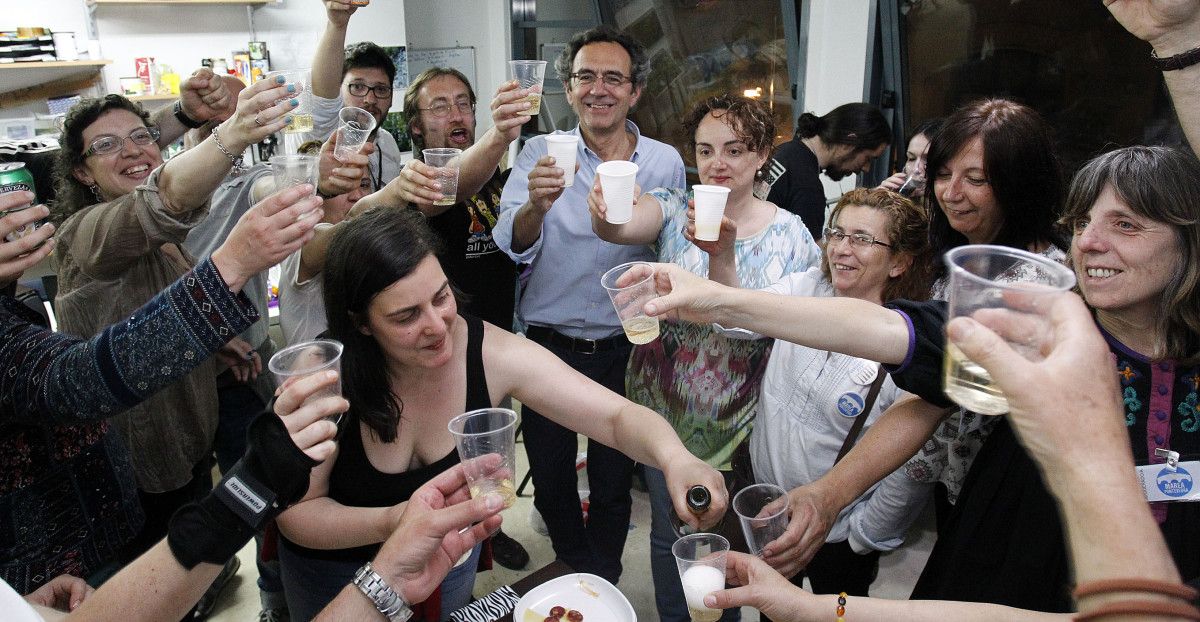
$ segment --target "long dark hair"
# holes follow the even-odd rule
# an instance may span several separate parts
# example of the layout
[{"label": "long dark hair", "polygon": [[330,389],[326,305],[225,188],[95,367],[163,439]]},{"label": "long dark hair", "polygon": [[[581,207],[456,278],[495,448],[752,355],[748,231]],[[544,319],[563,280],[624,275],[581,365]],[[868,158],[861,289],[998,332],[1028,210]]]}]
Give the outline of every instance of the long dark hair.
[{"label": "long dark hair", "polygon": [[83,143],[83,132],[106,113],[112,110],[126,110],[139,117],[146,126],[150,126],[150,115],[138,104],[118,94],[109,94],[101,98],[87,98],[72,107],[64,117],[60,142],[61,146],[56,155],[54,165],[54,181],[56,189],[56,197],[52,217],[55,222],[61,223],[80,209],[98,202],[90,188],[74,177],[74,169],[84,163],[83,153],[90,147]]},{"label": "long dark hair", "polygon": [[438,237],[427,225],[422,213],[406,208],[378,207],[340,224],[329,245],[324,271],[324,300],[328,324],[327,336],[345,344],[342,359],[343,395],[351,404],[351,415],[367,425],[382,442],[391,442],[396,438],[403,405],[391,391],[385,354],[374,337],[363,333],[360,328],[366,325],[368,308],[375,295],[412,273],[424,258],[437,255]]},{"label": "long dark hair", "polygon": [[794,138],[801,139],[816,136],[827,145],[849,145],[857,150],[863,149],[871,150],[891,142],[891,129],[879,108],[865,103],[848,103],[835,108],[828,113],[819,117],[812,113],[804,112],[798,119]]},{"label": "long dark hair", "polygon": [[1077,232],[1087,221],[1090,210],[1106,187],[1111,187],[1119,199],[1139,216],[1169,225],[1181,248],[1180,269],[1172,275],[1160,298],[1161,313],[1156,322],[1156,350],[1149,354],[1155,359],[1174,359],[1185,366],[1200,363],[1200,205],[1200,164],[1194,156],[1174,148],[1158,146],[1133,146],[1105,153],[1087,162],[1074,176],[1065,205],[1061,224]]},{"label": "long dark hair", "polygon": [[935,259],[935,279],[945,274],[946,268],[939,259],[947,250],[969,243],[967,238],[952,228],[939,202],[934,183],[938,173],[976,137],[981,138],[983,149],[983,164],[988,181],[1004,219],[996,238],[987,243],[1026,250],[1040,243],[1050,243],[1063,249],[1067,248],[1067,239],[1055,227],[1064,194],[1064,181],[1050,126],[1037,111],[1018,103],[1002,99],[986,99],[970,103],[953,112],[937,132],[929,148],[927,163],[928,184],[924,197],[929,203],[931,244]]}]

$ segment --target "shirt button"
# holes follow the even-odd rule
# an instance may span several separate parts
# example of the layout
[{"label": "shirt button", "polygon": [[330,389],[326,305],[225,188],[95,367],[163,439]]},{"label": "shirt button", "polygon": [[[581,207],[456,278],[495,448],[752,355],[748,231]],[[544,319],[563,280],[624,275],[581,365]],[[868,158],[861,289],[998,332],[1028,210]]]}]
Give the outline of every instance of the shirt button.
[{"label": "shirt button", "polygon": [[1164,442],[1165,440],[1163,436],[1161,435],[1155,435],[1154,440],[1156,444],[1161,446]]},{"label": "shirt button", "polygon": [[1171,369],[1171,365],[1172,364],[1163,362],[1159,364],[1159,369],[1162,371],[1168,371]]},{"label": "shirt button", "polygon": [[1161,410],[1157,410],[1159,411],[1155,411],[1155,415],[1158,420],[1161,421],[1165,420],[1167,417],[1167,413]]},{"label": "shirt button", "polygon": [[1169,390],[1167,386],[1163,385],[1158,385],[1157,388],[1159,394],[1164,396],[1168,394]]}]

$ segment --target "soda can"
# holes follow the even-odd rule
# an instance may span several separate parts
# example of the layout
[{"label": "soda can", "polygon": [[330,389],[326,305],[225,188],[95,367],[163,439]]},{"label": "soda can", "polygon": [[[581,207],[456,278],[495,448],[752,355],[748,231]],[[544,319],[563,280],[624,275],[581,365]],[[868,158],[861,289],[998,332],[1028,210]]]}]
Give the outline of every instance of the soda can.
[{"label": "soda can", "polygon": [[[23,162],[13,162],[11,163],[0,163],[0,196],[13,192],[26,191],[36,194],[34,180]],[[4,242],[12,242],[31,233],[38,227],[45,223],[45,219],[23,226],[19,229],[8,234],[4,237]],[[5,210],[0,210],[0,219],[11,213],[22,211],[33,206],[35,201],[25,205]]]}]

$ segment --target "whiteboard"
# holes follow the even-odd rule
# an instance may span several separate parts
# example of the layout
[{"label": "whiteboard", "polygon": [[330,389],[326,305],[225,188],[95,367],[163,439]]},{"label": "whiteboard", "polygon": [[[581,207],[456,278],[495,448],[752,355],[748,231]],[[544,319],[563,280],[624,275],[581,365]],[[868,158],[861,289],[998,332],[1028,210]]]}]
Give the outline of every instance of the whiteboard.
[{"label": "whiteboard", "polygon": [[434,67],[450,67],[463,73],[473,85],[476,84],[475,47],[453,47],[421,50],[408,49],[408,72],[410,81],[424,70]]}]

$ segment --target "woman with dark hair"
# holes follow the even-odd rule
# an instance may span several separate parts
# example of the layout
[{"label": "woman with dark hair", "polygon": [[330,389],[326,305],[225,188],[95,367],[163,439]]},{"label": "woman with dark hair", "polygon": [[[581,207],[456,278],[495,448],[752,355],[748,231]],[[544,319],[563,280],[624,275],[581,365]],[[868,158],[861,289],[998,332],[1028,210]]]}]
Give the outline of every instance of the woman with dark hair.
[{"label": "woman with dark hair", "polygon": [[[715,493],[712,509],[692,522],[714,523],[726,506],[723,481],[718,473],[687,452],[660,416],[609,391],[576,372],[537,343],[459,313],[454,293],[436,257],[436,238],[419,212],[378,207],[341,224],[329,247],[325,267],[325,300],[329,323],[328,336],[343,342],[343,393],[350,403],[336,454],[315,469],[306,499],[280,516],[282,569],[292,617],[306,620],[336,595],[393,529],[412,491],[437,473],[459,461],[453,438],[446,427],[450,419],[464,411],[495,406],[510,396],[566,427],[628,454],[632,459],[667,471],[677,510],[688,515],[682,494],[692,485],[703,484]],[[446,578],[439,592],[420,606],[420,620],[441,620],[470,600],[478,552]]]},{"label": "woman with dark hair", "polygon": [[[156,142],[158,129],[147,125],[148,116],[141,106],[117,94],[86,100],[73,107],[64,120],[61,146],[56,164],[58,240],[56,256],[59,281],[56,309],[62,331],[84,337],[94,335],[107,325],[129,317],[131,312],[192,268],[196,262],[181,246],[188,232],[206,216],[210,194],[241,159],[236,155],[284,126],[286,112],[296,104],[286,96],[296,87],[272,81],[262,81],[242,91],[233,114],[214,128],[210,137],[165,164]],[[162,537],[173,510],[212,487],[208,467],[217,420],[216,359],[210,360],[140,405],[114,418],[131,456],[147,524],[124,555],[131,560]],[[220,357],[230,365],[261,367],[261,361],[237,356],[227,349]]]},{"label": "woman with dark hair", "polygon": [[[627,245],[655,245],[659,261],[678,264],[699,275],[721,270],[755,288],[764,287],[788,275],[820,266],[820,251],[799,217],[753,195],[754,177],[768,159],[775,128],[770,114],[761,103],[734,94],[708,98],[695,106],[683,122],[690,136],[701,183],[729,188],[723,222],[724,243],[694,241],[689,205],[691,197],[683,188],[656,188],[641,196],[634,205],[632,221],[618,226],[605,221],[607,210],[598,182],[588,198],[594,232],[604,241]],[[718,469],[730,471],[733,451],[748,436],[769,349],[767,340],[725,340],[710,326],[665,322],[661,328],[661,338],[633,348],[626,374],[628,396],[638,403],[664,414],[690,451]],[[670,525],[670,494],[660,471],[644,469],[652,506],[651,557],[658,612],[662,621],[688,620],[681,583],[670,548],[676,537]]]},{"label": "woman with dark hair", "polygon": [[900,170],[882,182],[879,188],[895,191],[917,200],[924,196],[927,174],[927,159],[929,147],[935,134],[945,120],[939,117],[924,121],[916,127],[908,140],[904,157],[904,163]]}]

